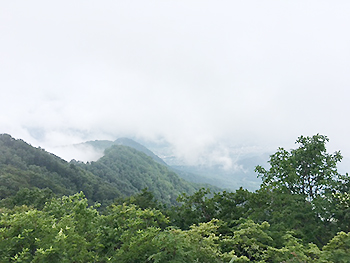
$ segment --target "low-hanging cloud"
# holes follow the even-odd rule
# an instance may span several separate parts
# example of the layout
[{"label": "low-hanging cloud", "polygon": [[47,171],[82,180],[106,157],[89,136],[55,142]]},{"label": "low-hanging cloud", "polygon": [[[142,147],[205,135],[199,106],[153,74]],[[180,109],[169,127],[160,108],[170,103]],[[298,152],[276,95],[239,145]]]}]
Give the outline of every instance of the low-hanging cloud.
[{"label": "low-hanging cloud", "polygon": [[0,48],[0,90],[0,131],[51,149],[88,140],[103,139],[113,140],[124,136],[149,140],[164,140],[172,144],[173,153],[189,164],[218,163],[227,168],[235,166],[232,152],[241,149],[269,151],[280,146],[290,148],[298,136],[319,133],[329,135],[331,150],[341,150],[350,157],[350,144],[346,114],[349,110],[350,61],[349,10],[350,4],[344,1],[336,4],[314,1],[305,3],[268,1],[263,3],[255,1],[241,3],[205,1],[185,3],[175,2],[149,2],[117,3],[111,0],[100,3],[62,1],[55,3],[40,1],[23,2],[19,5],[12,2],[1,3],[0,15],[2,22]]}]

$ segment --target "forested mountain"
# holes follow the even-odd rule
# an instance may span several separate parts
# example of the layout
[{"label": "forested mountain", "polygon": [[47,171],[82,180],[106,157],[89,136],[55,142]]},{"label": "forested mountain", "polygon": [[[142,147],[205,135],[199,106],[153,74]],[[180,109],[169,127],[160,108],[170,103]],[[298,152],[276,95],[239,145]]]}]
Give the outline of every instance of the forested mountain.
[{"label": "forested mountain", "polygon": [[[112,205],[98,209],[90,205],[82,193],[53,199],[45,190],[36,189],[19,192],[14,199],[18,202],[15,207],[5,207],[0,204],[0,262],[116,262],[121,263],[140,262],[180,262],[231,263],[235,262],[278,263],[284,262],[327,263],[343,263],[350,262],[350,193],[350,176],[338,174],[337,165],[342,159],[340,152],[327,153],[325,145],[329,138],[318,134],[311,137],[300,136],[297,141],[298,148],[288,151],[280,147],[269,159],[269,170],[257,165],[256,170],[262,181],[259,191],[251,192],[242,188],[234,192],[225,192],[212,193],[207,189],[201,189],[191,195],[184,193],[178,198],[178,204],[170,207],[161,206],[155,201],[151,192],[144,190],[128,198],[118,198]],[[87,169],[93,172],[100,170],[99,177],[105,181],[117,184],[121,183],[126,190],[132,192],[134,184],[130,178],[142,177],[141,184],[146,185],[153,177],[146,174],[149,166],[154,173],[163,170],[162,166],[143,154],[139,155],[136,150],[123,146],[112,146],[107,151],[105,156],[96,162],[90,163]],[[3,144],[24,148],[21,142],[6,135]],[[181,180],[174,178],[172,172],[165,172],[165,177],[174,183],[181,184]],[[132,176],[123,174],[131,167],[141,171]],[[8,155],[3,159],[3,165],[9,162]],[[75,168],[79,170],[83,163],[78,163]],[[19,156],[16,162],[25,164]],[[128,181],[121,181],[124,176],[128,177]]]},{"label": "forested mountain", "polygon": [[105,140],[101,140],[89,141],[75,145],[77,147],[91,146],[95,150],[99,152],[104,152],[108,148],[114,145],[121,145],[128,146],[135,149],[140,152],[144,153],[150,157],[155,161],[161,164],[166,165],[167,165],[164,161],[147,148],[146,147],[131,139],[127,138],[118,138],[117,140],[113,141]]},{"label": "forested mountain", "polygon": [[149,156],[130,147],[121,145],[114,145],[105,150],[105,155],[95,162],[85,164],[83,163],[76,163],[76,164],[109,183],[116,186],[123,195],[129,196],[134,194],[145,188],[153,192],[157,199],[169,204],[171,203],[175,203],[177,197],[183,192],[192,193],[200,187],[183,180],[174,172],[168,169],[166,166],[156,162]]},{"label": "forested mountain", "polygon": [[123,145],[128,146],[137,150],[144,153],[150,157],[155,161],[161,164],[166,165],[167,165],[164,161],[147,148],[139,143],[131,139],[127,138],[118,138],[114,143],[118,145]]},{"label": "forested mountain", "polygon": [[251,185],[253,189],[257,188],[257,184],[258,184],[256,179],[251,181],[243,178],[232,183],[232,178],[228,178],[230,174],[226,175],[227,179],[226,182],[223,178],[218,179],[217,169],[208,169],[210,168],[200,169],[197,167],[192,168],[188,167],[178,166],[170,166],[159,157],[146,147],[139,143],[131,139],[127,138],[120,138],[114,141],[102,140],[88,141],[74,146],[78,148],[84,149],[85,146],[91,146],[95,151],[99,152],[103,152],[110,147],[114,145],[121,145],[128,146],[136,150],[145,154],[150,157],[156,162],[163,165],[167,166],[169,170],[171,170],[186,181],[196,184],[198,184],[204,187],[208,187],[215,191],[218,191],[225,188],[230,189],[237,189],[242,186]]},{"label": "forested mountain", "polygon": [[120,145],[111,147],[106,151],[106,155],[97,161],[89,163],[85,163],[74,161],[68,162],[40,148],[35,148],[21,140],[17,140],[6,134],[0,135],[0,198],[3,199],[7,197],[15,195],[20,188],[37,188],[41,189],[48,188],[55,194],[60,195],[68,195],[83,191],[86,196],[90,201],[109,202],[116,198],[135,194],[145,188],[152,190],[159,201],[169,204],[174,203],[177,196],[183,192],[188,193],[192,193],[200,187],[183,181],[175,173],[170,171],[164,166],[154,161],[146,155],[129,147]]},{"label": "forested mountain", "polygon": [[3,198],[13,195],[21,188],[48,188],[58,195],[66,195],[73,194],[80,191],[84,191],[89,199],[94,201],[101,200],[100,194],[112,199],[116,197],[120,196],[120,192],[114,186],[93,174],[73,164],[71,164],[56,156],[47,152],[43,149],[33,147],[22,140],[17,140],[6,134],[0,135],[0,197]]}]

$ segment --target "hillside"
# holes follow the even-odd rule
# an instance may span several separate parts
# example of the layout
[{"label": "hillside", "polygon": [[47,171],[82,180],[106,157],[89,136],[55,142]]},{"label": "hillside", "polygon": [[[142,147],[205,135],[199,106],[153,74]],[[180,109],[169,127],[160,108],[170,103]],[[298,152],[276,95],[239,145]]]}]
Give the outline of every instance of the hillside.
[{"label": "hillside", "polygon": [[92,201],[102,201],[106,199],[112,199],[121,196],[119,189],[88,171],[64,160],[48,152],[41,148],[36,148],[28,144],[22,140],[17,140],[6,134],[0,135],[0,199],[16,194],[19,189],[24,188],[38,188],[42,189],[47,188],[51,189],[56,195],[67,195],[82,191]]},{"label": "hillside", "polygon": [[114,143],[118,145],[121,145],[128,146],[137,150],[144,153],[150,157],[155,161],[161,164],[166,165],[167,165],[165,162],[150,150],[141,144],[131,139],[127,138],[118,138]]},{"label": "hillside", "polygon": [[194,184],[187,182],[182,179],[174,172],[170,170],[164,165],[158,163],[144,153],[138,151],[130,147],[121,145],[114,145],[105,150],[105,155],[97,161],[85,164],[81,163],[78,165],[87,170],[113,185],[117,185],[120,192],[124,195],[129,196],[134,194],[142,189],[146,188],[154,193],[154,196],[159,200],[161,200],[166,203],[174,203],[177,197],[182,193],[192,193],[199,187]]},{"label": "hillside", "polygon": [[85,163],[74,161],[68,162],[40,148],[36,148],[21,140],[16,140],[6,133],[0,136],[0,198],[3,199],[7,197],[15,195],[19,189],[26,188],[49,188],[57,195],[68,195],[83,191],[90,201],[109,202],[116,198],[135,194],[145,188],[154,191],[155,196],[159,201],[170,204],[171,202],[175,202],[176,197],[182,193],[192,193],[200,187],[186,182],[178,177],[175,173],[168,170],[168,168],[154,161],[145,154],[126,146],[114,146],[107,150],[105,156],[95,162]]},{"label": "hillside", "polygon": [[[263,178],[263,183],[258,191],[251,192],[242,188],[234,192],[225,191],[212,194],[209,189],[201,189],[192,195],[184,194],[179,197],[177,205],[165,207],[154,200],[152,192],[144,190],[131,197],[116,199],[114,204],[100,209],[89,204],[83,193],[53,199],[48,190],[31,190],[24,188],[17,193],[12,204],[4,207],[4,202],[0,202],[0,262],[154,262],[204,262],[208,263],[253,262],[349,262],[350,238],[349,215],[350,199],[349,195],[350,181],[348,174],[342,175],[337,172],[337,164],[343,157],[338,150],[332,154],[326,152],[325,144],[329,139],[325,136],[317,134],[312,137],[298,137],[299,148],[288,151],[283,148],[278,148],[277,152],[269,157],[270,168],[256,167],[257,171]],[[84,167],[85,172],[98,175],[103,181],[120,186],[126,196],[141,187],[152,186],[157,196],[169,203],[173,202],[171,194],[181,190],[184,182],[173,173],[144,154],[125,146],[115,145],[106,150],[105,156],[98,161],[86,164],[76,162],[75,169],[80,170],[79,166]],[[4,167],[13,157],[9,152],[18,153],[16,162],[25,164],[29,159],[25,159],[26,155],[34,153],[36,149],[6,135],[2,141],[2,159]],[[17,151],[26,147],[26,151]],[[311,187],[304,187],[306,182]]]},{"label": "hillside", "polygon": [[144,153],[150,157],[155,161],[163,165],[167,165],[165,162],[150,150],[141,144],[131,139],[127,138],[123,137],[125,138],[118,138],[118,139],[114,141],[104,140],[98,140],[83,142],[85,143],[75,144],[74,146],[79,149],[85,149],[86,145],[91,147],[97,152],[101,153],[101,155],[103,154],[106,149],[114,145],[119,145],[128,146],[135,149],[140,152]]},{"label": "hillside", "polygon": [[121,145],[128,146],[138,151],[142,152],[153,159],[157,163],[167,166],[169,170],[175,172],[178,176],[187,181],[192,183],[201,185],[203,187],[212,189],[214,191],[219,191],[225,188],[238,189],[239,187],[248,185],[248,190],[250,185],[255,185],[251,188],[256,188],[255,184],[250,182],[241,184],[242,180],[237,180],[227,179],[228,183],[219,176],[222,175],[217,173],[218,169],[210,169],[206,168],[183,166],[169,165],[161,158],[156,155],[149,149],[143,145],[129,138],[120,138],[114,141],[102,140],[89,141],[82,143],[74,145],[75,149],[81,150],[82,151],[86,150],[86,146],[92,147],[92,148],[98,155],[102,156],[104,151],[110,147],[114,145]]}]

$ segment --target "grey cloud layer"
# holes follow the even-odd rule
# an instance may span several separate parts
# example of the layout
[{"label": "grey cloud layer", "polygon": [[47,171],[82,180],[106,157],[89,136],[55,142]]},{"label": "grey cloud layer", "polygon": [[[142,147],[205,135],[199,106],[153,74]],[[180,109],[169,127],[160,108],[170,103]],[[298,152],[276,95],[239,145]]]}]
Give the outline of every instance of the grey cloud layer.
[{"label": "grey cloud layer", "polygon": [[[349,111],[350,59],[350,3],[346,1],[295,1],[291,2],[271,1],[218,2],[212,1],[146,1],[119,2],[62,1],[55,3],[44,1],[8,1],[0,4],[0,56],[0,122],[1,132],[7,132],[36,144],[59,145],[79,142],[86,139],[110,139],[119,135],[130,135],[146,138],[164,138],[173,144],[176,153],[188,159],[201,160],[203,154],[208,155],[214,145],[250,146],[259,145],[263,147],[291,146],[297,136],[321,133],[328,135],[334,148],[350,155],[349,125],[346,118]],[[219,161],[226,162],[225,150],[217,150]],[[28,130],[42,130],[42,134],[36,138]]]}]

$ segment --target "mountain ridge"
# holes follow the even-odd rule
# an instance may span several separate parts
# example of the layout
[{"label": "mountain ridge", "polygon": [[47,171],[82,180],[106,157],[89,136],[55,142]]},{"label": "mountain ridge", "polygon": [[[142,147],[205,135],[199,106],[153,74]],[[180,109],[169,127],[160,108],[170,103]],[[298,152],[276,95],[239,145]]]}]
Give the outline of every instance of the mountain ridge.
[{"label": "mountain ridge", "polygon": [[155,191],[155,196],[158,200],[168,204],[176,202],[177,196],[182,193],[192,193],[202,186],[196,185],[185,181],[176,174],[163,165],[154,161],[151,157],[130,147],[122,145],[115,145],[106,150],[106,155],[95,162],[85,163],[73,160],[68,162],[53,154],[47,152],[43,149],[34,147],[20,139],[15,139],[7,134],[0,134],[0,198],[3,199],[16,194],[22,188],[37,188],[41,189],[48,188],[58,195],[69,195],[81,191],[83,191],[89,200],[101,202],[111,202],[116,198],[135,194],[146,188]]},{"label": "mountain ridge", "polygon": [[166,166],[175,173],[183,179],[192,183],[200,184],[204,187],[210,188],[215,191],[227,188],[225,184],[218,185],[217,179],[204,176],[199,174],[193,173],[185,169],[181,169],[181,167],[173,166],[169,165],[161,158],[155,154],[148,148],[132,139],[124,137],[121,137],[114,141],[103,140],[99,140],[89,141],[82,143],[76,145],[81,146],[88,145],[94,147],[98,151],[104,151],[113,146],[114,145],[121,145],[128,146],[139,151],[144,153],[155,161],[161,164]]},{"label": "mountain ridge", "polygon": [[[98,140],[92,141],[88,141],[78,145],[89,145],[102,154],[103,150],[116,144],[122,145],[126,145],[141,151],[151,157],[157,162],[168,166],[173,171],[178,174],[181,178],[194,183],[205,184],[215,186],[222,189],[235,190],[241,187],[248,189],[252,191],[258,189],[261,183],[261,180],[257,178],[255,171],[254,173],[255,166],[261,163],[265,163],[268,158],[268,154],[262,154],[253,156],[246,156],[240,159],[236,158],[236,164],[240,169],[237,170],[233,169],[225,169],[218,165],[204,166],[180,164],[175,164],[171,161],[172,165],[167,163],[168,159],[164,160],[154,153],[146,146],[129,138],[123,137],[113,141]],[[158,152],[162,152],[162,147],[156,147]],[[155,144],[150,143],[151,146]]]}]

